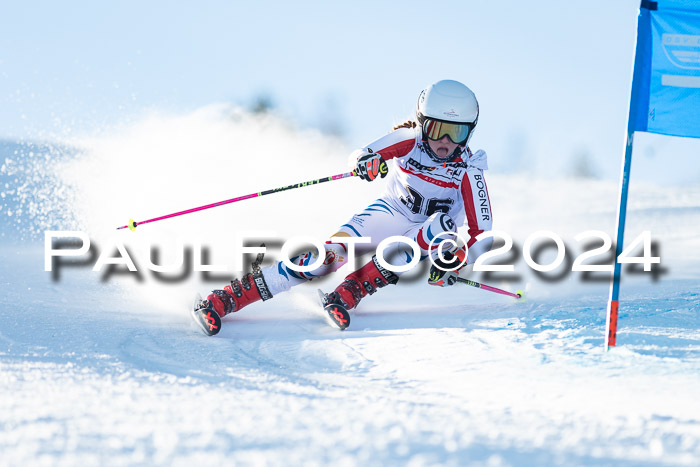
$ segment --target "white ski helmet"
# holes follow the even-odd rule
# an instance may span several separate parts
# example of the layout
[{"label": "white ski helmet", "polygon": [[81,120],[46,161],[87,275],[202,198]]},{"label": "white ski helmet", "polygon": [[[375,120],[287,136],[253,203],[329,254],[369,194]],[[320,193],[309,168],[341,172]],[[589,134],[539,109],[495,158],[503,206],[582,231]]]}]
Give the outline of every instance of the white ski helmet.
[{"label": "white ski helmet", "polygon": [[[429,139],[438,140],[447,135],[453,143],[459,144],[462,148],[466,147],[473,133],[478,120],[479,108],[477,100],[473,92],[466,86],[458,81],[450,80],[441,80],[429,86],[421,92],[418,101],[416,113],[418,123],[421,127],[424,141]],[[456,150],[453,158],[461,151]]]}]

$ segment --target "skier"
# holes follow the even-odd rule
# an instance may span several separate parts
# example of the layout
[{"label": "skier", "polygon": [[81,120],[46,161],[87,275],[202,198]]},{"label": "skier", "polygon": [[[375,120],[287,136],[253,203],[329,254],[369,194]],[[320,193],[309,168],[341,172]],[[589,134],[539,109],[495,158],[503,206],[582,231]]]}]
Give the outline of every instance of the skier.
[{"label": "skier", "polygon": [[[452,80],[443,80],[429,86],[419,94],[415,121],[408,121],[398,126],[391,132],[357,151],[356,175],[369,182],[388,176],[388,161],[394,161],[384,195],[340,227],[333,237],[371,237],[371,243],[355,245],[358,254],[375,251],[378,244],[389,236],[402,235],[415,241],[420,248],[421,260],[431,255],[435,265],[431,266],[429,281],[430,285],[449,286],[454,284],[459,270],[447,271],[449,266],[473,263],[478,256],[491,248],[492,240],[488,238],[477,242],[476,236],[492,227],[491,208],[483,172],[488,167],[484,150],[472,152],[468,146],[478,120],[479,108],[475,95],[466,85]],[[281,262],[261,268],[258,262],[253,263],[252,272],[219,290],[215,290],[194,307],[194,317],[208,335],[216,334],[221,327],[220,318],[259,300],[266,301],[298,284],[335,271],[347,262],[347,244],[330,242],[325,243],[325,259],[321,266],[310,272],[297,272],[287,267]],[[348,275],[335,290],[322,296],[323,305],[332,321],[339,329],[345,329],[349,323],[348,311],[357,307],[361,299],[390,284],[396,284],[400,275],[382,267],[375,254],[365,265]],[[445,252],[441,260],[436,254],[437,243],[431,246],[431,241],[437,237],[454,239],[457,226],[464,225],[468,225],[467,256],[463,248]],[[415,251],[406,243],[394,243],[387,251],[394,252],[392,265],[410,264]],[[309,252],[291,259],[292,264],[307,265],[316,261],[316,253]]]}]

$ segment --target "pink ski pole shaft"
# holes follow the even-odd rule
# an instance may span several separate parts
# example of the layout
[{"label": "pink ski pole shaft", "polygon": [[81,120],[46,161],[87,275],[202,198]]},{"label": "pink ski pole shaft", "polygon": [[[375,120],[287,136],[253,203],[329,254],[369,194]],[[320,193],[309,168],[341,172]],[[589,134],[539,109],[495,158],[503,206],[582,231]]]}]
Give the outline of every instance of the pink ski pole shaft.
[{"label": "pink ski pole shaft", "polygon": [[517,299],[521,299],[524,295],[523,291],[518,291],[515,293],[510,292],[497,288],[466,279],[458,277],[456,282],[463,283],[468,285],[488,291],[500,294],[509,296]]},{"label": "pink ski pole shaft", "polygon": [[166,219],[180,216],[212,208],[244,200],[258,197],[287,190],[313,185],[325,182],[332,181],[355,176],[355,171],[334,175],[327,177],[300,183],[285,186],[237,197],[222,201],[185,210],[138,222],[130,219],[127,225],[117,227],[117,230],[128,228],[133,232],[137,226]]}]

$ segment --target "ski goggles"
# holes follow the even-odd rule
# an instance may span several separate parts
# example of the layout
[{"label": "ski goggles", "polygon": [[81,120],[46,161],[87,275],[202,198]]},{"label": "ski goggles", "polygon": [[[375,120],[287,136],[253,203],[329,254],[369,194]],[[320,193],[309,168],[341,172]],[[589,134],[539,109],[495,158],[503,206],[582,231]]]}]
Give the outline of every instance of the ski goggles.
[{"label": "ski goggles", "polygon": [[436,141],[441,139],[445,136],[448,136],[453,143],[461,145],[466,142],[473,127],[473,124],[460,123],[454,123],[427,118],[426,117],[422,127],[424,135],[429,139]]}]

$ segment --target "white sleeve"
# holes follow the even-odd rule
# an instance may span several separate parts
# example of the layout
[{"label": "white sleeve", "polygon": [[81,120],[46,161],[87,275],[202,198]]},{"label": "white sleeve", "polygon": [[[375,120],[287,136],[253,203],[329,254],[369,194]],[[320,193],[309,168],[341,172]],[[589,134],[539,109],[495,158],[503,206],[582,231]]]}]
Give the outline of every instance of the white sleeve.
[{"label": "white sleeve", "polygon": [[483,174],[483,170],[475,167],[469,167],[466,172],[462,180],[461,191],[468,229],[469,238],[467,239],[468,255],[468,259],[467,264],[471,264],[482,254],[490,250],[493,240],[491,237],[478,242],[476,241],[476,237],[485,231],[491,230],[492,226],[492,215],[490,201],[485,179]]}]

